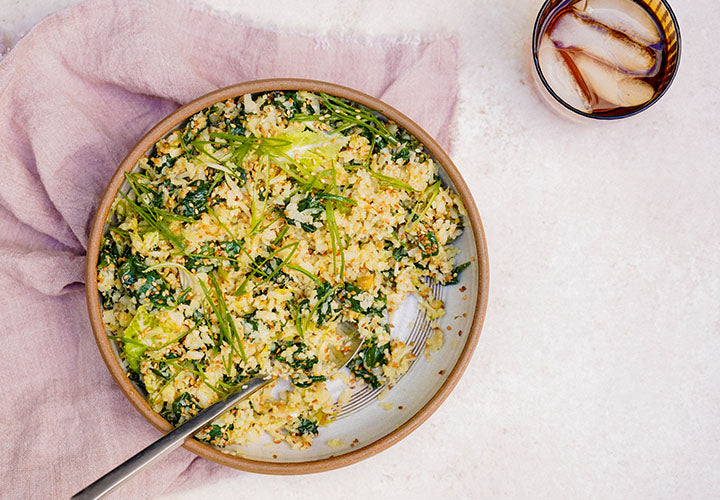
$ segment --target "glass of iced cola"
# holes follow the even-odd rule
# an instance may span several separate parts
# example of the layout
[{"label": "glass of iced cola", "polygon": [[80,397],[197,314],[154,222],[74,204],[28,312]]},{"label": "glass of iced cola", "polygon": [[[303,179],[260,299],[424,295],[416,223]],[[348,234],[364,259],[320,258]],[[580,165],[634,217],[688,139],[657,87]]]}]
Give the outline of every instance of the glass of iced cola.
[{"label": "glass of iced cola", "polygon": [[535,80],[540,91],[553,107],[567,115],[599,119],[618,119],[636,114],[654,104],[669,87],[677,71],[680,53],[680,34],[676,19],[668,4],[663,0],[547,0],[541,9],[535,24],[532,43]]}]

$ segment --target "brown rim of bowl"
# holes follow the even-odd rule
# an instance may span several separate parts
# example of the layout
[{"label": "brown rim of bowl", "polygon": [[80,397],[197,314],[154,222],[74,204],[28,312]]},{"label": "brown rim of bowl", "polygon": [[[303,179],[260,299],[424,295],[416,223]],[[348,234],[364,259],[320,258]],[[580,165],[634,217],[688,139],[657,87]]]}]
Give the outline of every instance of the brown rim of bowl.
[{"label": "brown rim of bowl", "polygon": [[372,456],[398,442],[422,424],[445,400],[457,383],[465,369],[477,344],[487,307],[489,282],[487,248],[481,220],[468,187],[448,156],[433,138],[406,116],[380,100],[355,90],[335,84],[307,79],[278,78],[253,81],[234,85],[211,92],[179,108],[152,128],[133,148],[120,165],[111,180],[99,204],[89,237],[86,265],[86,295],[91,326],[101,354],[112,376],[136,409],[158,429],[166,434],[174,427],[149,407],[145,399],[128,379],[113,351],[102,321],[97,284],[97,258],[107,216],[111,205],[124,180],[124,173],[132,169],[141,156],[169,131],[192,115],[217,102],[242,95],[277,90],[303,90],[328,93],[362,104],[381,113],[416,136],[447,172],[465,205],[473,232],[478,255],[478,291],[472,326],[461,354],[444,383],[426,404],[406,422],[385,436],[363,447],[344,454],[314,461],[294,462],[268,462],[252,460],[228,454],[193,439],[187,441],[183,446],[195,454],[223,465],[251,472],[282,475],[317,473],[346,466]]}]

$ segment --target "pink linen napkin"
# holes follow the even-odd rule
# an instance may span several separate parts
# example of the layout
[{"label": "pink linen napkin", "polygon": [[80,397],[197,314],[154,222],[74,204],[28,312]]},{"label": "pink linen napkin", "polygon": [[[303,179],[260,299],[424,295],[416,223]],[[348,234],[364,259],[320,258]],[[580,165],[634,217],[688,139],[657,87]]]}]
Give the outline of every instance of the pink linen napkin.
[{"label": "pink linen napkin", "polygon": [[[456,48],[451,39],[407,43],[310,37],[255,27],[238,20],[202,11],[174,1],[92,0],[50,16],[31,31],[0,62],[0,325],[0,379],[4,392],[0,421],[4,435],[0,463],[0,480],[5,498],[66,498],[160,436],[158,432],[134,410],[113,381],[99,355],[88,323],[83,288],[83,268],[89,228],[98,202],[117,165],[143,133],[176,107],[212,90],[238,82],[271,77],[302,77],[326,80],[353,87],[380,98],[400,109],[447,146],[457,90]],[[180,449],[118,490],[124,498],[139,498],[157,495],[173,484],[221,473],[221,468]]]}]

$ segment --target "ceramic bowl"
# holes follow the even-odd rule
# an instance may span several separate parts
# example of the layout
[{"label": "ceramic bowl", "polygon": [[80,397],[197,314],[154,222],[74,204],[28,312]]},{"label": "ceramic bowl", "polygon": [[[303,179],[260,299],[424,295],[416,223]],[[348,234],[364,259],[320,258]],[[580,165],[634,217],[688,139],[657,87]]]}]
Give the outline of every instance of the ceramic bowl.
[{"label": "ceramic bowl", "polygon": [[[119,360],[118,347],[108,337],[102,322],[96,271],[99,249],[110,207],[119,189],[123,189],[125,172],[131,171],[139,160],[158,140],[183,123],[190,116],[217,102],[249,93],[260,93],[276,90],[303,90],[327,93],[362,104],[414,134],[440,165],[442,180],[460,195],[468,212],[464,234],[454,243],[460,248],[459,263],[469,260],[473,263],[461,276],[461,283],[453,286],[434,286],[434,292],[446,303],[446,315],[438,321],[446,337],[443,347],[428,359],[423,355],[425,339],[430,332],[429,323],[410,296],[392,316],[392,335],[406,341],[414,341],[414,351],[418,356],[409,370],[394,386],[385,400],[378,401],[379,390],[372,391],[365,387],[355,389],[352,399],[329,426],[322,427],[311,448],[299,451],[292,449],[284,443],[269,446],[261,442],[236,448],[236,454],[229,454],[197,440],[190,440],[184,445],[188,450],[221,464],[253,472],[276,474],[298,474],[324,471],[351,464],[380,452],[405,437],[427,419],[443,402],[458,382],[477,344],[486,308],[488,295],[488,258],[482,224],[469,190],[450,158],[430,136],[406,116],[379,100],[352,89],[324,82],[294,79],[271,79],[238,84],[212,92],[181,107],[159,123],[143,137],[122,162],[110,182],[99,205],[89,239],[86,273],[86,294],[92,328],[102,356],[117,384],[137,410],[162,432],[168,432],[173,427],[149,406],[142,391],[128,379]],[[326,442],[337,438],[348,444],[340,448],[330,448]]]}]

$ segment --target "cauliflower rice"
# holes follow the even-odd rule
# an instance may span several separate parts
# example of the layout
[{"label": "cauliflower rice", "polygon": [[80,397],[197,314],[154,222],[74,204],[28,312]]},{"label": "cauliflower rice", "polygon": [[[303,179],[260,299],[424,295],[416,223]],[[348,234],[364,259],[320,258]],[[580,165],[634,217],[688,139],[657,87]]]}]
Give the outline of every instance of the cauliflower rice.
[{"label": "cauliflower rice", "polygon": [[[106,331],[117,343],[130,378],[146,391],[149,405],[175,426],[238,388],[248,378],[259,374],[290,381],[290,389],[276,393],[273,382],[206,427],[196,437],[220,448],[259,440],[265,433],[296,448],[309,447],[320,426],[330,423],[351,394],[346,387],[339,399],[332,397],[325,384],[331,377],[349,385],[365,383],[375,388],[390,384],[407,371],[414,358],[410,346],[390,336],[390,315],[408,294],[415,294],[430,319],[442,317],[445,305],[433,297],[429,283],[454,284],[468,263],[456,266],[454,240],[462,233],[464,209],[458,196],[443,185],[437,167],[416,138],[365,108],[326,94],[286,91],[243,96],[220,102],[194,115],[181,127],[160,140],[126,177],[129,188],[118,194],[110,214],[98,261],[98,282]],[[343,348],[344,336],[337,330],[341,321],[355,324],[365,344],[349,365],[350,379],[345,373],[333,374],[332,353]]]}]

